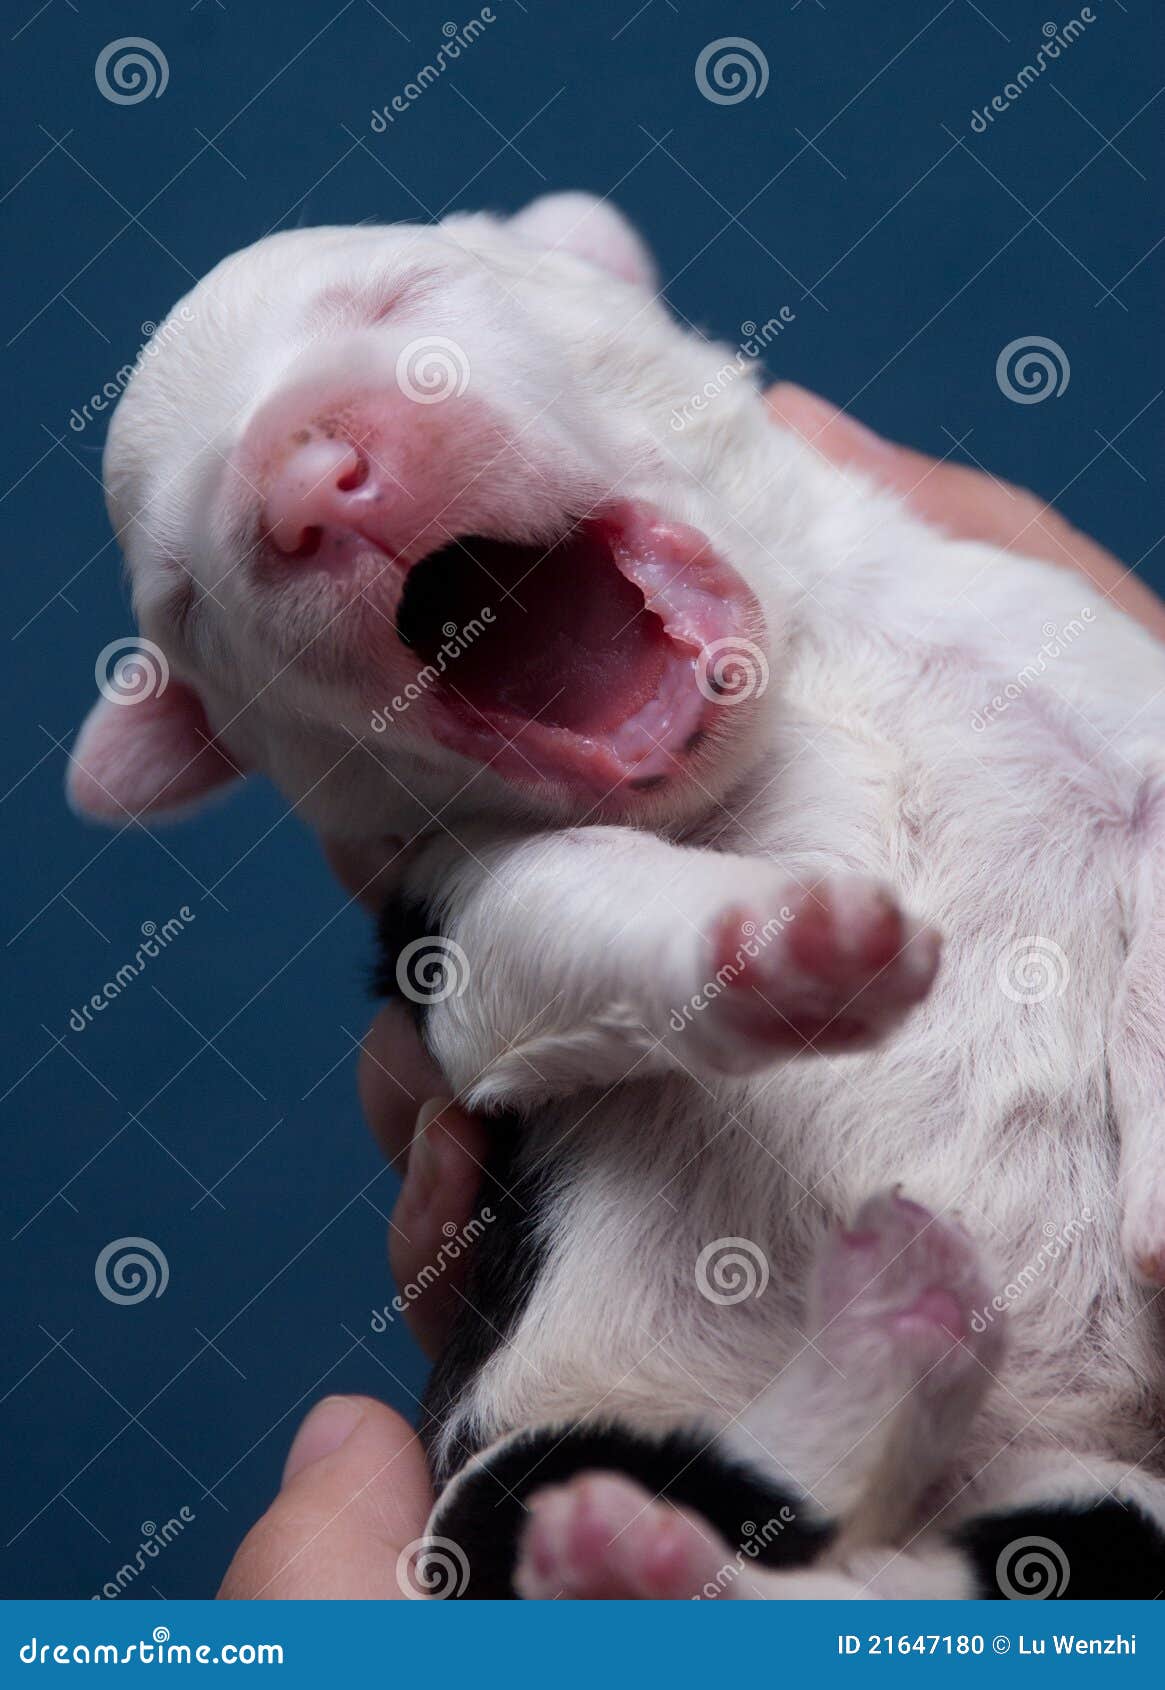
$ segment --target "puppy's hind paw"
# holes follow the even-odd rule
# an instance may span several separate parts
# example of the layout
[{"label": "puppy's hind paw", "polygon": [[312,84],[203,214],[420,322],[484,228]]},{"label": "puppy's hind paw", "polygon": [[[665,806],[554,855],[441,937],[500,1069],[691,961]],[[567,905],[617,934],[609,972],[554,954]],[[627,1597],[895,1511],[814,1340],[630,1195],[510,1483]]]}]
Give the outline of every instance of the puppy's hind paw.
[{"label": "puppy's hind paw", "polygon": [[977,1315],[991,1300],[975,1244],[957,1221],[941,1218],[894,1190],[871,1197],[857,1213],[851,1228],[836,1228],[819,1254],[810,1286],[811,1321],[818,1327],[817,1348],[847,1378],[883,1381],[893,1389],[917,1386],[933,1396],[994,1369],[1002,1349],[1002,1327]]},{"label": "puppy's hind paw", "polygon": [[635,1482],[614,1473],[588,1472],[531,1497],[515,1575],[517,1594],[528,1599],[614,1600],[690,1599],[715,1582],[722,1568],[733,1559],[732,1553],[707,1523],[656,1498]]}]

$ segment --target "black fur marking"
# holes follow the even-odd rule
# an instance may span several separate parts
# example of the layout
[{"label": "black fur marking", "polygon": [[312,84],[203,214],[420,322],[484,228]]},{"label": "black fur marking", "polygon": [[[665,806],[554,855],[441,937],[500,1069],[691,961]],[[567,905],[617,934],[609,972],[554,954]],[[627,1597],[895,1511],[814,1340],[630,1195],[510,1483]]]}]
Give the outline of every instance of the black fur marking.
[{"label": "black fur marking", "polygon": [[381,911],[377,930],[378,952],[371,983],[375,995],[391,1000],[399,1000],[407,1006],[418,1029],[422,1031],[429,1005],[402,991],[397,970],[400,957],[407,946],[419,939],[427,937],[439,938],[441,930],[433,910],[425,901],[400,894],[389,899]]},{"label": "black fur marking", "polygon": [[[1165,1532],[1134,1504],[1107,1498],[1089,1506],[1045,1505],[1012,1512],[984,1515],[965,1523],[954,1535],[954,1542],[970,1556],[977,1577],[979,1597],[989,1599],[1029,1598],[1119,1600],[1160,1598],[1165,1590]],[[1029,1583],[1020,1581],[1019,1572],[1026,1554]]]},{"label": "black fur marking", "polygon": [[533,1493],[587,1470],[616,1471],[638,1481],[652,1494],[697,1511],[718,1531],[733,1551],[741,1550],[741,1566],[787,1567],[804,1565],[816,1558],[833,1538],[835,1526],[819,1518],[796,1492],[761,1478],[708,1445],[706,1436],[678,1430],[657,1440],[622,1427],[577,1425],[568,1429],[546,1429],[512,1438],[457,1484],[446,1507],[439,1505],[433,1533],[457,1543],[468,1564],[469,1578],[456,1594],[468,1598],[511,1598],[520,1536],[526,1516],[525,1500]]},{"label": "black fur marking", "polygon": [[[521,1124],[504,1116],[491,1123],[491,1147],[478,1196],[477,1214],[488,1207],[494,1219],[472,1247],[464,1302],[445,1347],[429,1378],[420,1435],[430,1451],[440,1430],[469,1384],[518,1324],[541,1271],[546,1253],[539,1229],[545,1198],[546,1171],[531,1173],[521,1167]],[[439,1465],[434,1462],[434,1480],[439,1489],[481,1446],[461,1438]]]}]

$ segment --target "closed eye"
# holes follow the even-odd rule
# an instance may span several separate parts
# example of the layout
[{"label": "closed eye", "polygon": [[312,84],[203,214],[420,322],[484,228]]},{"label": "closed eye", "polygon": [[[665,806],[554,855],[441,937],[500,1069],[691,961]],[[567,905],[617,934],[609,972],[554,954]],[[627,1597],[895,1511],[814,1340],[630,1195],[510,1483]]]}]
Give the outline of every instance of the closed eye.
[{"label": "closed eye", "polygon": [[310,308],[309,328],[314,335],[337,328],[367,327],[384,321],[407,305],[414,305],[429,294],[438,277],[433,272],[419,272],[407,277],[353,286],[344,284],[331,286],[316,296]]}]

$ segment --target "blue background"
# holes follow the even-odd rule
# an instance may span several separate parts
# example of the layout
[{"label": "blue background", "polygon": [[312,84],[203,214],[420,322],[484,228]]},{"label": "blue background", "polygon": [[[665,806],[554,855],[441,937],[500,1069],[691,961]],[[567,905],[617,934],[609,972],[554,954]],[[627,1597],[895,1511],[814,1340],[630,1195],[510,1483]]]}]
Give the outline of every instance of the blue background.
[{"label": "blue background", "polygon": [[[773,349],[772,370],[823,391],[887,433],[1031,484],[1158,585],[1165,585],[1157,478],[1162,417],[1160,341],[1161,16],[1150,0],[1096,0],[1086,34],[981,136],[969,120],[1076,10],[1017,0],[767,0],[763,3],[497,0],[485,35],[382,136],[369,121],[472,11],[388,0],[128,6],[20,0],[6,50],[4,449],[6,716],[0,787],[9,868],[0,886],[7,985],[0,1132],[5,1347],[0,1365],[0,1443],[12,1468],[0,1493],[1,1590],[8,1595],[91,1595],[136,1551],[145,1525],[191,1509],[195,1519],[127,1594],[189,1596],[212,1592],[232,1549],[273,1491],[291,1432],[308,1403],[326,1390],[370,1390],[411,1411],[424,1368],[399,1326],[374,1336],[368,1314],[390,1296],[383,1236],[396,1185],[367,1140],[354,1098],[353,1047],[366,1022],[367,925],[330,883],[310,838],[259,782],[204,818],[165,832],[96,833],[68,815],[61,794],[66,749],[91,701],[96,653],[131,627],[98,484],[102,421],[71,429],[69,415],[136,353],[145,331],[216,258],[270,230],[296,223],[435,217],[448,208],[514,208],[548,187],[581,186],[614,196],[654,242],[675,307],[730,342],[788,304],[797,318]],[[1037,406],[1008,403],[994,380],[998,350],[1030,333],[1053,337],[1071,359],[1068,391]],[[164,1251],[171,1275],[164,1297],[120,1307],[98,1295],[93,1263],[105,1243],[142,1234]],[[752,38],[771,67],[764,96],[724,107],[702,98],[692,71],[703,45],[728,33]],[[123,107],[100,96],[93,67],[104,44],[130,34],[154,39],[170,65],[163,96]],[[186,904],[197,919],[87,1032],[70,1032],[68,1014],[136,952],[143,922],[164,922]]]}]

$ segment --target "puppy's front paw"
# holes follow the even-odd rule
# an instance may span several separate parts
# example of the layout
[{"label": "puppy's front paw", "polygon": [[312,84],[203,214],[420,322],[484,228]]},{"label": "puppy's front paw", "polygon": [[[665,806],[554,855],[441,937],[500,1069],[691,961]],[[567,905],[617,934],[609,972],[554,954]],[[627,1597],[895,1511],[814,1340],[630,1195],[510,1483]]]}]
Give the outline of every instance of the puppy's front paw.
[{"label": "puppy's front paw", "polygon": [[756,1062],[781,1053],[802,1051],[837,1052],[866,1048],[883,1038],[929,991],[937,969],[941,944],[938,933],[905,915],[891,894],[876,882],[860,876],[836,876],[810,889],[787,887],[770,908],[731,906],[718,917],[711,932],[711,974],[717,989],[710,1006],[730,1060],[746,1047]]},{"label": "puppy's front paw", "polygon": [[895,1190],[876,1195],[863,1205],[850,1228],[836,1228],[820,1251],[808,1290],[815,1348],[853,1383],[885,1383],[896,1391],[918,1386],[933,1396],[970,1381],[975,1384],[997,1364],[1002,1348],[1002,1329],[995,1323],[974,1320],[975,1311],[986,1306],[990,1297],[975,1243],[957,1222],[939,1217]]}]

